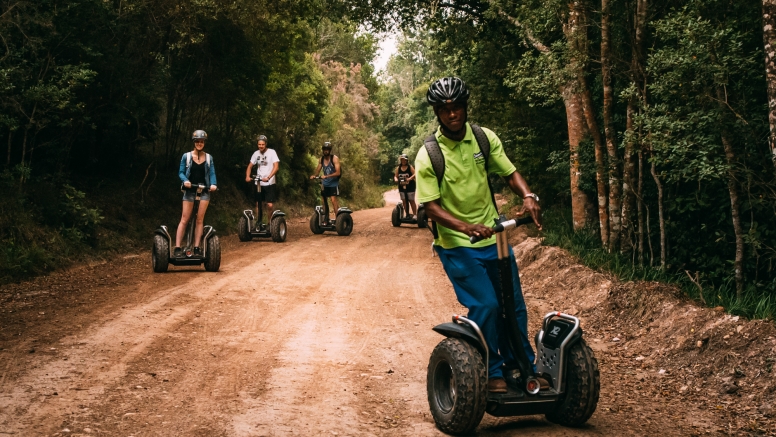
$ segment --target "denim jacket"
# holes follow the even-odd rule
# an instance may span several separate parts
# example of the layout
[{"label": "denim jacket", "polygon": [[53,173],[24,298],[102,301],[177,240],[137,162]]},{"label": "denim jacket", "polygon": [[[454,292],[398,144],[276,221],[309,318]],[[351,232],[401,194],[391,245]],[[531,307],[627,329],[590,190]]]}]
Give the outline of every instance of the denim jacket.
[{"label": "denim jacket", "polygon": [[[193,157],[191,157],[191,152],[183,153],[179,168],[179,177],[182,183],[189,180],[191,165],[192,160],[193,162]],[[212,185],[217,185],[216,179],[216,175],[214,166],[212,156],[206,153],[205,169],[206,187],[208,188]]]}]

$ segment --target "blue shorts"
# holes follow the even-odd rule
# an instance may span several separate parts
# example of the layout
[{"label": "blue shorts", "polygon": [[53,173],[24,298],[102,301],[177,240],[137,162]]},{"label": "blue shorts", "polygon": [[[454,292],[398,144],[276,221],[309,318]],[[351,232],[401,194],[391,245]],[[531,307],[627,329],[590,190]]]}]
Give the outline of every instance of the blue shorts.
[{"label": "blue shorts", "polygon": [[[194,202],[196,197],[196,189],[185,189],[182,200],[188,202]],[[210,192],[207,190],[203,190],[200,196],[200,201],[210,201]]]}]

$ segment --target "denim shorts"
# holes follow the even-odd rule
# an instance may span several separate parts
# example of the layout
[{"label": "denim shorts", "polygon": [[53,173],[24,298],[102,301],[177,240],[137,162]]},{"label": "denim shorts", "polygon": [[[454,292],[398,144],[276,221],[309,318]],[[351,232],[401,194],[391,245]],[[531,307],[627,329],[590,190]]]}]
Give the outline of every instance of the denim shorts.
[{"label": "denim shorts", "polygon": [[[196,189],[193,190],[189,189],[185,189],[183,195],[183,201],[194,202],[196,197]],[[210,201],[210,192],[206,189],[201,192],[200,199],[202,201]]]}]

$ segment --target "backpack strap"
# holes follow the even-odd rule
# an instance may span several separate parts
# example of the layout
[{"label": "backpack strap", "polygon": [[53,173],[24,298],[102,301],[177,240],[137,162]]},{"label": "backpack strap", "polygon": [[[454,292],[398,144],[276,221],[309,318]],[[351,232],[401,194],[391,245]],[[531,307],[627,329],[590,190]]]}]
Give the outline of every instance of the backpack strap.
[{"label": "backpack strap", "polygon": [[488,169],[488,165],[490,150],[490,142],[487,137],[483,129],[479,125],[471,123],[470,125],[476,140],[485,160],[485,169],[487,174]]},{"label": "backpack strap", "polygon": [[496,203],[494,193],[489,176],[488,166],[490,150],[490,143],[483,129],[479,125],[471,123],[473,133],[477,142],[484,159],[485,172],[492,201],[498,215],[498,207]]},{"label": "backpack strap", "polygon": [[424,140],[424,145],[431,161],[432,167],[438,182],[438,185],[441,186],[445,171],[445,158],[436,139],[435,135],[431,135]]}]

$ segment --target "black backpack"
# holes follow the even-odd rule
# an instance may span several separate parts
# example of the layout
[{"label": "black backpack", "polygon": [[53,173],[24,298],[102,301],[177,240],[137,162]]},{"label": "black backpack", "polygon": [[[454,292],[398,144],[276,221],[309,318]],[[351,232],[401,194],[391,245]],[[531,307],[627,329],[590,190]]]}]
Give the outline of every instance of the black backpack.
[{"label": "black backpack", "polygon": [[[432,134],[424,140],[424,146],[429,156],[436,177],[438,181],[439,186],[441,186],[445,171],[445,161],[444,156],[436,139],[435,135]],[[483,157],[485,161],[485,167],[486,177],[493,204],[498,212],[492,187],[489,178],[487,178],[488,172],[488,165],[490,150],[490,143],[485,133],[479,125],[470,123],[471,128]],[[438,238],[438,234],[435,222],[431,221],[429,228],[433,234],[435,239]]]}]

